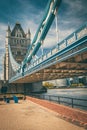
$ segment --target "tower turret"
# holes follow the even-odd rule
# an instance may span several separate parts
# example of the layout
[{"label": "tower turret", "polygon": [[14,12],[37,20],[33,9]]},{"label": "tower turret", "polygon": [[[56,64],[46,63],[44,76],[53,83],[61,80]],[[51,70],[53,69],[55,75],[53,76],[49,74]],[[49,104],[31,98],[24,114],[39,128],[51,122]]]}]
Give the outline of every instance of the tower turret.
[{"label": "tower turret", "polygon": [[8,70],[9,62],[9,56],[8,45],[10,42],[10,40],[11,32],[9,24],[8,27],[6,35],[6,41],[5,46],[6,50],[5,59],[5,75],[6,73],[5,80],[8,81],[9,79],[9,68]]},{"label": "tower turret", "polygon": [[6,36],[9,37],[11,36],[11,30],[9,24],[8,27]]},{"label": "tower turret", "polygon": [[26,34],[26,38],[31,39],[31,34],[30,29],[28,29],[28,33]]}]

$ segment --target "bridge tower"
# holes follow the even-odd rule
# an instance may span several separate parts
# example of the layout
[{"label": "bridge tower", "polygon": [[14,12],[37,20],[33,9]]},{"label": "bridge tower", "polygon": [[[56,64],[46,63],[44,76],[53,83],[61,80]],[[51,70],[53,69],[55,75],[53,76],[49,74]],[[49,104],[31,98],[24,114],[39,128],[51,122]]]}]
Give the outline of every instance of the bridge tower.
[{"label": "bridge tower", "polygon": [[6,33],[6,41],[5,46],[6,50],[4,62],[4,80],[7,81],[8,81],[9,77],[9,72],[8,68],[9,64],[9,56],[8,49],[8,45],[10,41],[11,32],[10,27],[9,25]]},{"label": "bridge tower", "polygon": [[4,65],[6,66],[4,71],[4,78],[7,82],[8,80],[11,76],[13,76],[14,73],[11,67],[9,56],[8,49],[8,45],[10,45],[12,53],[12,54],[14,58],[17,62],[17,63],[21,64],[21,63],[23,60],[26,54],[27,50],[31,43],[31,37],[30,28],[26,34],[25,33],[21,26],[21,24],[17,22],[14,27],[12,31],[11,30],[9,25],[8,27],[6,37],[6,48],[5,61]]},{"label": "bridge tower", "polygon": [[[5,49],[6,49],[5,55],[4,58],[4,82],[5,80],[8,84],[8,81],[15,73],[12,68],[11,64],[10,59],[8,48],[9,44],[10,45],[12,54],[17,63],[21,64],[21,63],[23,60],[26,54],[27,50],[29,47],[31,43],[31,33],[29,28],[27,32],[28,33],[25,33],[21,26],[21,24],[17,22],[14,27],[12,31],[11,30],[9,24],[6,32],[6,33]],[[15,86],[14,84],[13,86]]]}]

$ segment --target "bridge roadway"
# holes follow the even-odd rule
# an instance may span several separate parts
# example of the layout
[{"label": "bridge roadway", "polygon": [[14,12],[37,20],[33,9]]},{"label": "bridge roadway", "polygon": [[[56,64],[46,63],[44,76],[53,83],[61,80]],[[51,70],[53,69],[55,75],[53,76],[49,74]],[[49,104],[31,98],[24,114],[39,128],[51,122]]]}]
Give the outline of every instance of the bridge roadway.
[{"label": "bridge roadway", "polygon": [[77,30],[65,39],[59,43],[58,43],[56,47],[54,48],[48,53],[42,56],[36,60],[34,60],[34,62],[28,65],[27,63],[26,67],[23,73],[17,73],[16,76],[12,77],[9,81],[11,83],[27,83],[50,80],[65,78],[73,77],[78,76],[86,76],[87,74],[87,24],[85,24]]},{"label": "bridge roadway", "polygon": [[12,103],[14,102],[10,102],[9,104],[1,103],[0,101],[0,130],[84,130],[84,128],[79,126],[77,126],[65,120],[60,118],[61,117],[58,117],[56,113],[46,108],[36,104],[30,101],[21,101],[17,104]]}]

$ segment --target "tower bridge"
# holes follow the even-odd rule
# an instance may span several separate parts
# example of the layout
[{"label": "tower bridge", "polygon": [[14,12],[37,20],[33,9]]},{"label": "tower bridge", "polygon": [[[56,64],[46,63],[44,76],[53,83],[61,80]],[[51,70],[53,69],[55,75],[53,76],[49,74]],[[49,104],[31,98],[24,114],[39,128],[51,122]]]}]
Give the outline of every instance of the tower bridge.
[{"label": "tower bridge", "polygon": [[87,76],[87,23],[86,23],[66,38],[60,42],[52,49],[46,54],[42,55],[38,58],[37,59],[33,59],[41,46],[42,45],[45,38],[54,19],[61,2],[61,0],[49,0],[45,13],[45,14],[42,20],[34,38],[32,42],[31,41],[31,36],[30,31],[29,29],[27,34],[25,34],[20,24],[18,23],[17,23],[12,31],[11,32],[10,27],[8,27],[6,41],[6,69],[5,73],[6,77],[6,81],[10,81],[8,82],[16,84],[21,83],[22,85],[25,83],[29,85],[37,88],[36,86],[40,87],[41,86],[41,82],[44,81],[58,79],[68,78],[82,76]]},{"label": "tower bridge", "polygon": [[[32,63],[25,67],[24,72],[22,73],[17,73],[17,75],[10,79],[10,82],[26,83],[29,82],[43,81],[56,79],[65,78],[75,77],[87,75],[87,28],[86,23],[85,25],[81,27],[81,28],[77,30],[68,37],[59,43],[58,43],[56,47],[54,48],[48,53],[44,55],[43,55],[36,60],[32,62]],[[72,39],[74,40],[71,40]]]}]

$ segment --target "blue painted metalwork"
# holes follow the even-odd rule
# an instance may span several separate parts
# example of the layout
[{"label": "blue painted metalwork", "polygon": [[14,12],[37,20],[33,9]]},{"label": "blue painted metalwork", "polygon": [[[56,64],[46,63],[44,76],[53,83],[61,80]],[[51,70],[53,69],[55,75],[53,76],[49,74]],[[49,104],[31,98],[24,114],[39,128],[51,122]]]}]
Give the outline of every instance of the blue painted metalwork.
[{"label": "blue painted metalwork", "polygon": [[[78,50],[78,51],[70,53],[69,55],[65,55],[68,51],[72,50],[72,52],[74,48],[75,50],[76,46],[78,47],[82,45],[84,45],[84,43],[87,42],[87,36],[83,39],[81,40],[83,41],[78,41],[78,44],[75,46],[71,46],[65,51],[60,51],[56,53],[56,54],[51,56],[51,57],[46,59],[46,60],[41,62],[36,65],[32,64],[28,70],[26,71],[25,71],[24,75],[29,74],[31,74],[42,69],[50,66],[58,62],[58,63],[63,61],[73,56],[81,53],[87,51],[87,43],[86,46],[84,46],[84,48]],[[59,58],[57,61],[56,58],[59,57],[62,56],[62,58]]]},{"label": "blue painted metalwork", "polygon": [[[16,62],[12,56],[12,54],[10,48],[9,46],[9,49],[11,62],[13,70],[22,72],[22,76],[23,75],[25,67],[26,67],[27,63],[31,61],[32,58],[36,53],[40,47],[42,43],[45,38],[48,31],[54,19],[57,12],[59,6],[61,2],[61,0],[49,0],[45,13],[45,14],[36,33],[36,34],[30,47],[28,50],[28,53],[27,53],[25,58],[22,63],[22,65],[20,65],[20,68],[19,66]],[[19,68],[19,70],[17,69]]]},{"label": "blue painted metalwork", "polygon": [[[23,75],[29,75],[37,71],[52,65],[58,62],[64,61],[65,60],[75,55],[77,55],[83,52],[87,51],[87,23],[85,23],[85,24],[73,33],[70,35],[65,39],[57,44],[57,46],[51,50],[48,54],[42,56],[36,60],[32,62],[29,66],[25,67]],[[15,80],[20,79],[22,75],[21,74],[21,73],[17,75],[10,80],[10,82],[13,82]],[[75,50],[78,46],[79,49]]]},{"label": "blue painted metalwork", "polygon": [[41,45],[42,44],[44,39],[45,39],[47,33],[54,19],[56,14],[61,1],[62,0],[49,0],[45,13],[45,14],[38,29],[31,45],[28,51],[28,53],[27,53],[25,58],[21,67],[23,68],[21,69],[24,69],[28,61],[29,62],[30,62],[32,58],[36,53],[39,49]]}]

